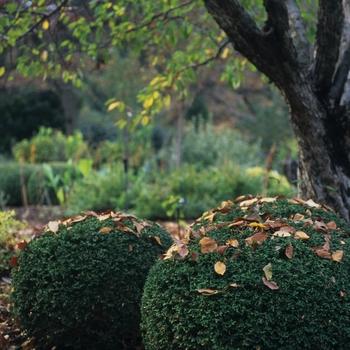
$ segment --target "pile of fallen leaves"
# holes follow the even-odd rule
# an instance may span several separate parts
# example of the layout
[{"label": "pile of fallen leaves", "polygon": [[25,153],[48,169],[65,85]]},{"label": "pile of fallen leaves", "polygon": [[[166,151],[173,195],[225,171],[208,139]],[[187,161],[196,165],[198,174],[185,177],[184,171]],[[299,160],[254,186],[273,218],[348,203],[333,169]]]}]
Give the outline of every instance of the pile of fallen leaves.
[{"label": "pile of fallen leaves", "polygon": [[[332,349],[335,343],[341,348],[350,341],[350,323],[348,316],[350,309],[350,282],[348,278],[350,271],[350,227],[327,206],[299,199],[248,197],[242,196],[233,201],[225,201],[217,208],[206,212],[190,226],[184,235],[175,237],[175,242],[151,270],[145,288],[142,307],[146,349],[194,349],[201,348],[217,350],[239,348],[288,349],[292,348],[313,349]],[[159,344],[167,344],[166,348]]]}]

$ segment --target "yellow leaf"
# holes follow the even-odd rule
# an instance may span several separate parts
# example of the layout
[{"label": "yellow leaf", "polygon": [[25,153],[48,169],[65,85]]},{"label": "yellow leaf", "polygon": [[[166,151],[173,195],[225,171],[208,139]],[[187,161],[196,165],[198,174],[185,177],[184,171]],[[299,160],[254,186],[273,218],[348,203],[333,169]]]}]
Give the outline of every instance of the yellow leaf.
[{"label": "yellow leaf", "polygon": [[224,59],[226,59],[228,55],[229,50],[230,49],[226,47],[223,51],[221,57]]},{"label": "yellow leaf", "polygon": [[254,227],[258,227],[264,229],[269,229],[269,226],[265,225],[261,223],[254,222],[249,224],[246,226]]},{"label": "yellow leaf", "polygon": [[341,262],[340,261],[342,260],[344,253],[344,251],[342,250],[336,250],[332,255],[331,257],[333,261]]},{"label": "yellow leaf", "polygon": [[271,280],[272,278],[272,267],[270,263],[263,268],[263,269],[265,276],[267,280]]},{"label": "yellow leaf", "polygon": [[239,245],[239,243],[237,239],[227,239],[229,240],[225,243],[228,245],[232,245],[230,246],[237,248]]},{"label": "yellow leaf", "polygon": [[152,66],[155,66],[158,62],[158,56],[157,56],[153,58],[152,62]]},{"label": "yellow leaf", "polygon": [[107,112],[111,111],[120,105],[120,101],[116,101],[118,102],[114,102],[109,105],[107,109]]},{"label": "yellow leaf", "polygon": [[218,262],[214,265],[214,269],[217,274],[223,275],[226,271],[226,265],[222,262]]},{"label": "yellow leaf", "polygon": [[308,240],[309,238],[309,236],[305,233],[301,231],[297,231],[294,236],[295,239]]},{"label": "yellow leaf", "polygon": [[48,20],[45,20],[44,22],[43,20],[42,27],[45,31],[46,30],[50,27],[50,24]]},{"label": "yellow leaf", "polygon": [[157,84],[159,82],[164,80],[166,78],[162,77],[155,77],[155,79],[154,77],[150,83],[151,86],[153,86]]},{"label": "yellow leaf", "polygon": [[160,95],[159,91],[154,91],[153,93],[153,97],[155,100],[160,97]]},{"label": "yellow leaf", "polygon": [[152,106],[154,102],[154,101],[153,97],[150,97],[150,98],[145,101],[144,100],[143,106],[144,108],[148,108]]},{"label": "yellow leaf", "polygon": [[108,233],[113,229],[109,227],[104,227],[102,228],[97,232],[102,233]]},{"label": "yellow leaf", "polygon": [[48,57],[48,52],[45,50],[41,52],[40,57],[43,62],[46,62]]},{"label": "yellow leaf", "polygon": [[163,103],[165,107],[166,107],[170,105],[171,99],[170,95],[166,95],[163,99]]},{"label": "yellow leaf", "polygon": [[5,67],[0,67],[0,77],[4,75],[5,73]]},{"label": "yellow leaf", "polygon": [[144,126],[148,125],[149,121],[149,116],[144,116],[141,121],[142,125]]}]

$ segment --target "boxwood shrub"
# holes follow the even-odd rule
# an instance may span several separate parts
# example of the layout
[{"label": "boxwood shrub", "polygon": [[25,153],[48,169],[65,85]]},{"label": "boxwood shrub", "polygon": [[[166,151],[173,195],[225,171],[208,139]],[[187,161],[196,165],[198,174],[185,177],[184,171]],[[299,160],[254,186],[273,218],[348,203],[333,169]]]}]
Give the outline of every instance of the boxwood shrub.
[{"label": "boxwood shrub", "polygon": [[20,246],[21,250],[12,273],[11,311],[25,335],[36,339],[35,349],[50,349],[54,346],[76,349],[123,349],[140,341],[140,300],[147,273],[156,260],[158,254],[163,253],[171,245],[172,241],[168,233],[159,225],[141,220],[131,215],[111,212],[98,215],[93,212],[88,212],[83,216],[77,216],[61,221],[49,223],[46,232],[27,243],[22,242]]},{"label": "boxwood shrub", "polygon": [[150,270],[145,286],[142,301],[142,318],[143,342],[147,350],[197,349],[218,350],[263,349],[287,350],[296,349],[348,349],[350,341],[350,227],[337,215],[325,206],[319,205],[310,200],[306,202],[298,199],[254,198],[223,202],[219,208],[207,212],[188,229],[187,234],[175,243]]}]

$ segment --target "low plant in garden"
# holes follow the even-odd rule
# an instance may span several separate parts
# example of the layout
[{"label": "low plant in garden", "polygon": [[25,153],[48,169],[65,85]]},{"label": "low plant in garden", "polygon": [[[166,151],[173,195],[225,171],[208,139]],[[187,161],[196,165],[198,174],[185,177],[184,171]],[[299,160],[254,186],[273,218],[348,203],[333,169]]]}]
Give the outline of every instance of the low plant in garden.
[{"label": "low plant in garden", "polygon": [[0,211],[0,276],[8,276],[10,273],[10,261],[12,257],[16,254],[16,243],[19,239],[18,235],[19,231],[24,230],[28,225],[24,222],[20,222],[14,218],[15,213],[12,209],[11,211]]},{"label": "low plant in garden", "polygon": [[168,233],[157,224],[141,220],[130,214],[109,212],[98,215],[93,212],[86,212],[84,216],[74,216],[63,221],[49,223],[46,231],[29,242],[21,242],[19,246],[21,250],[17,259],[12,259],[12,292],[10,296],[12,316],[19,321],[19,326],[26,336],[36,338],[36,349],[64,346],[74,349],[123,349],[127,346],[136,345],[140,335],[140,301],[144,283],[149,269],[155,262],[158,255],[165,252],[172,242]]},{"label": "low plant in garden", "polygon": [[142,302],[142,318],[143,342],[146,349],[151,350],[197,349],[218,350],[258,349],[288,350],[293,349],[348,349],[350,339],[350,278],[350,227],[326,206],[298,199],[249,197],[243,196],[234,201],[223,202],[218,208],[208,211],[190,227],[185,235],[177,239],[174,244],[151,269],[146,282]]}]

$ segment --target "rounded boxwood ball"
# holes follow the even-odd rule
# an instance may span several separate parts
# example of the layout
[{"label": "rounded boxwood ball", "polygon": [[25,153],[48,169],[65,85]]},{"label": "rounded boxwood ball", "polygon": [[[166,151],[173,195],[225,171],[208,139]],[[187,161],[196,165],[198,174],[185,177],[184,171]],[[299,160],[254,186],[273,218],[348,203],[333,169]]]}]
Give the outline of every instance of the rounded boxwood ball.
[{"label": "rounded boxwood ball", "polygon": [[155,263],[158,255],[164,252],[173,243],[168,233],[157,224],[140,220],[131,215],[111,212],[98,215],[92,211],[83,216],[77,216],[61,221],[49,223],[46,232],[27,243],[22,243],[16,266],[12,269],[12,291],[10,298],[12,315],[18,322],[27,337],[36,337],[35,349],[50,349],[54,346],[76,349],[123,349],[140,341],[140,301],[145,280],[150,267]]},{"label": "rounded boxwood ball", "polygon": [[328,208],[310,200],[306,202],[298,199],[256,197],[247,199],[239,198],[235,201],[223,202],[219,208],[207,212],[188,229],[186,234],[173,245],[151,269],[146,282],[141,303],[143,342],[147,350],[199,349],[216,350],[267,349],[283,350],[302,349],[349,349],[350,339],[350,226]]}]

